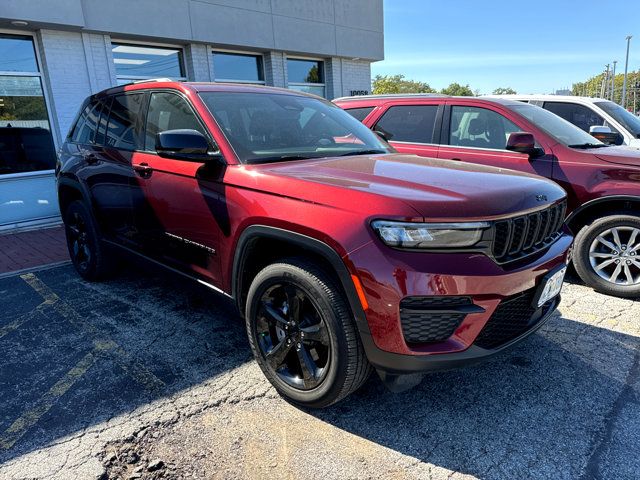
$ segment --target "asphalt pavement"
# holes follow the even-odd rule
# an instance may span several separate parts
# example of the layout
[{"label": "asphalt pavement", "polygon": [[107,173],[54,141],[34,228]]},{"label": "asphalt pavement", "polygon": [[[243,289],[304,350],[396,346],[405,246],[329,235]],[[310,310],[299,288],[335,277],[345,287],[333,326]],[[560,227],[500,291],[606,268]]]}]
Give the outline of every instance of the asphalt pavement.
[{"label": "asphalt pavement", "polygon": [[565,284],[560,309],[546,325],[520,345],[481,365],[430,375],[419,386],[403,394],[388,393],[375,377],[344,402],[323,411],[302,411],[279,398],[251,358],[243,326],[230,301],[198,285],[144,265],[135,265],[110,282],[89,284],[81,280],[68,265],[0,279],[0,479],[47,478],[345,478],[536,478],[573,479],[640,478],[640,302],[600,295],[576,282]]}]

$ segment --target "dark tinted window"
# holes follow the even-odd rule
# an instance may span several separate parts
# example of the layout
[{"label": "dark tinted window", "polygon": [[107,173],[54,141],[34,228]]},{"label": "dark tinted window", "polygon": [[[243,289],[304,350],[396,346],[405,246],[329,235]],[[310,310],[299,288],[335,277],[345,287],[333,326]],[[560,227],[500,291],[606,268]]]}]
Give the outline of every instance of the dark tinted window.
[{"label": "dark tinted window", "polygon": [[562,102],[545,102],[543,108],[561,117],[577,126],[588,133],[591,126],[600,126],[605,125],[604,119],[594,111],[585,106],[577,104]]},{"label": "dark tinted window", "polygon": [[640,138],[640,118],[633,114],[614,102],[608,101],[598,102],[596,104],[611,116],[630,132],[637,137]]},{"label": "dark tinted window", "polygon": [[492,149],[505,149],[508,137],[511,133],[521,131],[519,127],[499,113],[484,108],[461,106],[452,106],[451,113],[451,120],[449,132],[449,144],[455,146]]},{"label": "dark tinted window", "polygon": [[94,143],[94,140],[100,111],[98,103],[90,103],[85,108],[79,117],[71,135],[71,141],[76,143],[87,144]]},{"label": "dark tinted window", "polygon": [[399,141],[417,143],[433,143],[433,136],[438,107],[437,105],[423,105],[421,106],[394,106],[389,108],[375,126],[375,130],[380,130],[391,141]]},{"label": "dark tinted window", "polygon": [[262,56],[235,54],[213,52],[215,80],[220,81],[226,80],[252,82],[260,82],[264,81],[262,62]]},{"label": "dark tinted window", "polygon": [[323,83],[324,81],[323,62],[310,60],[287,59],[288,79],[288,83]]},{"label": "dark tinted window", "polygon": [[345,111],[351,115],[355,118],[360,121],[363,121],[369,114],[373,109],[375,107],[363,107],[361,108],[356,108],[346,109]]},{"label": "dark tinted window", "polygon": [[106,134],[106,145],[115,148],[125,150],[133,150],[139,148],[141,144],[137,130],[138,120],[141,110],[142,102],[144,98],[144,94],[129,94],[113,96]]},{"label": "dark tinted window", "polygon": [[55,149],[50,132],[43,128],[4,127],[0,127],[0,174],[18,173],[54,169],[56,158]]},{"label": "dark tinted window", "polygon": [[191,129],[196,130],[207,136],[206,132],[198,120],[193,110],[186,100],[177,94],[169,93],[153,93],[151,96],[147,117],[145,143],[145,150],[150,151],[155,151],[155,145],[156,135],[161,132],[168,130],[181,129]]}]

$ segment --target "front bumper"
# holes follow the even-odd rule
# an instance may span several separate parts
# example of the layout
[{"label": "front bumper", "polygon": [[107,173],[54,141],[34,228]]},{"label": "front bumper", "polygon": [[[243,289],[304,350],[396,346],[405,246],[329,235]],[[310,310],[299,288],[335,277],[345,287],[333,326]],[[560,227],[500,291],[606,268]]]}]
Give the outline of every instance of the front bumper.
[{"label": "front bumper", "polygon": [[[508,266],[500,266],[483,254],[436,254],[393,250],[380,243],[372,242],[352,253],[346,259],[361,281],[368,306],[364,314],[367,322],[359,322],[361,338],[370,362],[379,370],[396,373],[407,373],[449,369],[478,361],[491,356],[520,341],[545,323],[558,304],[559,297],[550,301],[533,315],[533,320],[516,336],[501,343],[474,343],[499,307],[506,300],[528,291],[535,291],[544,276],[568,261],[568,254],[573,238],[567,231],[545,251],[536,256]],[[442,297],[463,296],[471,298],[475,309],[466,314],[457,328],[446,340],[426,343],[407,343],[403,331],[400,313],[400,303],[406,297]]]}]

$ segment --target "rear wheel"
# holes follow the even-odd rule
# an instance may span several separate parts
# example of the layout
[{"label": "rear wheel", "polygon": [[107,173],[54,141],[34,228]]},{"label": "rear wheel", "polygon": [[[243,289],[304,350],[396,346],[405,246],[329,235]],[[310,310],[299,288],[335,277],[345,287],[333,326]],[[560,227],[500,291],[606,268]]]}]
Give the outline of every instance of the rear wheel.
[{"label": "rear wheel", "polygon": [[64,220],[67,244],[71,260],[76,270],[85,280],[94,281],[103,279],[113,272],[116,261],[110,251],[104,246],[99,237],[93,216],[82,201],[77,200],[70,203],[64,214]]},{"label": "rear wheel", "polygon": [[300,405],[315,408],[325,407],[342,399],[360,387],[367,379],[371,370],[343,295],[328,274],[302,259],[291,259],[267,266],[255,278],[249,290],[246,311],[247,332],[254,355],[265,375],[281,395]]},{"label": "rear wheel", "polygon": [[640,297],[640,218],[632,215],[620,214],[601,218],[582,228],[576,237],[574,264],[579,275],[588,285],[603,293],[627,298]]}]

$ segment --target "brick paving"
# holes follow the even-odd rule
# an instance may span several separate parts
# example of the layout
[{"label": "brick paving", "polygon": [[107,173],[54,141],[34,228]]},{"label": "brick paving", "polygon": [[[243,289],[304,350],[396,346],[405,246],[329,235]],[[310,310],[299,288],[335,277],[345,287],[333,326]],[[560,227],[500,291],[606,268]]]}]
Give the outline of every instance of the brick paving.
[{"label": "brick paving", "polygon": [[61,262],[69,259],[63,226],[57,226],[51,228],[15,233],[0,234],[0,275],[12,272]]}]

